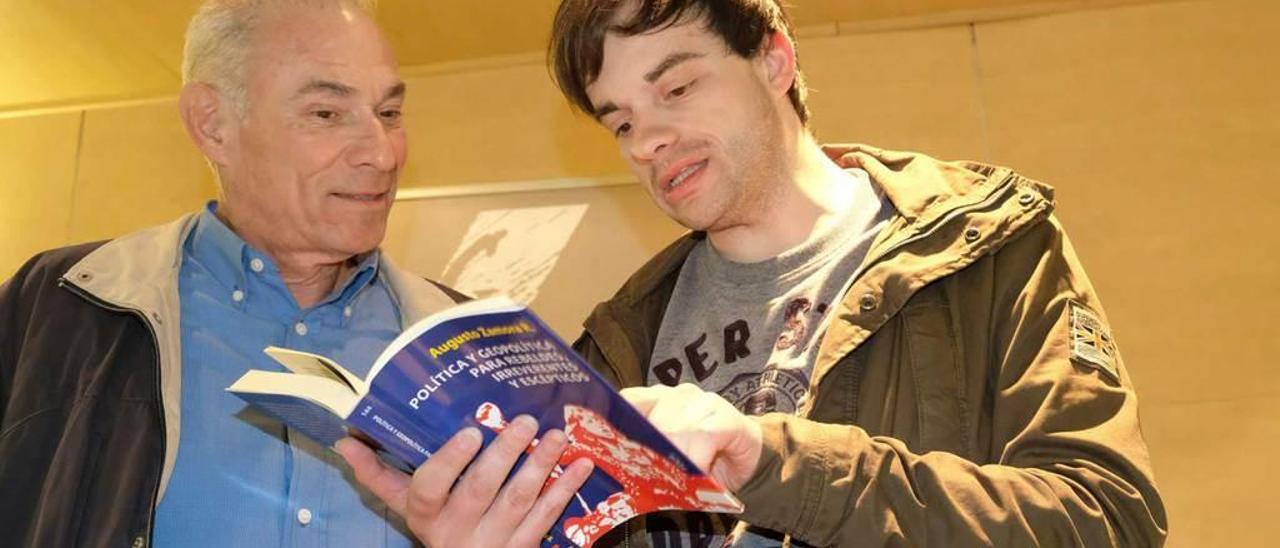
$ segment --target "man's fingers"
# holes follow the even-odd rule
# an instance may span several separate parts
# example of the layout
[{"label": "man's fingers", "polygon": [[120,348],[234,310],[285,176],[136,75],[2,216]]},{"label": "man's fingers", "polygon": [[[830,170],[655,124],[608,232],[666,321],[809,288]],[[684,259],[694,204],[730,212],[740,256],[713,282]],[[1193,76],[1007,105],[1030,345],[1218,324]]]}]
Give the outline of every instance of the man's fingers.
[{"label": "man's fingers", "polygon": [[647,417],[652,409],[658,402],[661,398],[665,390],[670,388],[663,386],[647,386],[645,387],[633,387],[622,389],[619,394],[638,411],[642,415]]},{"label": "man's fingers", "polygon": [[683,453],[696,465],[705,472],[709,473],[718,452],[718,447],[715,443],[716,440],[708,438],[704,432],[687,430],[667,434],[673,445]]},{"label": "man's fingers", "polygon": [[665,433],[682,432],[688,430],[698,431],[702,429],[703,421],[712,416],[718,402],[714,400],[720,396],[702,391],[692,384],[683,384],[676,387],[667,387],[648,411],[647,418]]},{"label": "man's fingers", "polygon": [[729,402],[716,394],[704,391],[692,384],[682,384],[675,387],[657,386],[623,391],[629,402],[633,401],[651,423],[694,463],[731,489],[736,489],[754,472],[761,452],[761,434],[758,424],[748,419]]},{"label": "man's fingers", "polygon": [[825,144],[820,147],[828,158],[841,167],[846,169],[858,167],[862,167],[862,160],[858,155],[864,147],[846,144]]},{"label": "man's fingers", "polygon": [[531,416],[523,415],[512,420],[509,424],[487,448],[476,458],[474,463],[454,489],[449,499],[446,511],[452,520],[474,521],[489,508],[502,484],[509,474],[515,462],[536,436],[538,427],[536,422]]},{"label": "man's fingers", "polygon": [[375,453],[363,443],[350,438],[343,438],[336,443],[334,448],[347,462],[352,469],[356,479],[397,514],[404,515],[406,506],[406,497],[410,482],[409,476],[382,463]]},{"label": "man's fingers", "polygon": [[590,476],[593,466],[589,459],[580,458],[567,467],[564,474],[555,480],[537,500],[524,519],[511,535],[509,546],[533,546],[541,541],[574,497],[574,495]]},{"label": "man's fingers", "polygon": [[411,516],[425,518],[438,514],[449,499],[450,490],[457,479],[471,462],[481,446],[483,439],[481,433],[474,428],[465,428],[456,434],[428,459],[415,473],[408,490],[406,512],[400,514],[407,519]]},{"label": "man's fingers", "polygon": [[561,455],[568,444],[566,436],[560,430],[551,430],[544,435],[539,443],[502,488],[497,498],[491,507],[482,526],[511,528],[520,523],[541,494],[547,480],[555,468]]}]

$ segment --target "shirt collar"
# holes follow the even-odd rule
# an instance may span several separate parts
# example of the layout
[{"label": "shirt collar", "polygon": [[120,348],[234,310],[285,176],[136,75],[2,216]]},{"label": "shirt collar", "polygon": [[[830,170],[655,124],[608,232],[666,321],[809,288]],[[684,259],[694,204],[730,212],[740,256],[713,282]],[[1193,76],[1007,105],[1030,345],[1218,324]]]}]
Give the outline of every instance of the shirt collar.
[{"label": "shirt collar", "polygon": [[[222,285],[231,290],[244,290],[247,286],[247,277],[251,275],[262,276],[268,283],[285,288],[277,267],[267,254],[249,245],[216,216],[217,201],[209,201],[201,213],[187,243],[188,254],[198,262]],[[380,251],[376,249],[350,259],[356,262],[356,267],[348,274],[347,278],[316,306],[322,306],[336,302],[343,306],[350,304],[360,291],[375,280],[379,265]]]}]

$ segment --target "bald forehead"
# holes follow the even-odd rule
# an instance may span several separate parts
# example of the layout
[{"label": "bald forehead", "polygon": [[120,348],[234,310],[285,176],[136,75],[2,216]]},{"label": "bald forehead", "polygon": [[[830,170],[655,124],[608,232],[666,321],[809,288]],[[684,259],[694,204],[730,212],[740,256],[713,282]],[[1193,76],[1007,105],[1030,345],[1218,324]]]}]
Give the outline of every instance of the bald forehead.
[{"label": "bald forehead", "polygon": [[276,10],[257,25],[250,40],[247,64],[251,66],[261,61],[292,62],[301,55],[316,63],[342,65],[380,65],[397,66],[394,54],[377,24],[366,14],[357,9],[346,7],[309,8],[298,6]]},{"label": "bald forehead", "polygon": [[350,7],[335,5],[316,7],[301,5],[283,5],[262,13],[250,37],[251,45],[279,46],[278,40],[293,47],[305,47],[309,44],[319,44],[339,38],[336,34],[358,32],[370,36],[376,36],[378,42],[382,42],[383,38],[377,25],[368,15]]},{"label": "bald forehead", "polygon": [[297,6],[276,10],[258,24],[246,58],[247,88],[251,106],[266,98],[260,106],[304,103],[311,100],[327,101],[331,100],[357,104],[379,103],[403,96],[404,88],[393,53],[372,18],[357,9],[335,7],[317,8]]}]

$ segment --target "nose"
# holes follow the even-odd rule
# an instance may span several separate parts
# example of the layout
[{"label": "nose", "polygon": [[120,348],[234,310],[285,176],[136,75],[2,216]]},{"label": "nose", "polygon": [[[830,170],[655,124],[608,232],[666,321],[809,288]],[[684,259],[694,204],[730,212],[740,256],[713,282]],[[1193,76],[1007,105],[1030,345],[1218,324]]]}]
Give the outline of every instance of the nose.
[{"label": "nose", "polygon": [[628,145],[630,154],[635,161],[642,163],[651,161],[666,148],[674,144],[678,137],[676,131],[670,125],[653,121],[646,122],[633,117],[632,121],[631,138]]},{"label": "nose", "polygon": [[367,166],[384,172],[393,170],[398,166],[397,155],[397,137],[392,135],[398,128],[386,126],[374,113],[362,126],[362,130],[350,150],[349,159],[356,166]]}]

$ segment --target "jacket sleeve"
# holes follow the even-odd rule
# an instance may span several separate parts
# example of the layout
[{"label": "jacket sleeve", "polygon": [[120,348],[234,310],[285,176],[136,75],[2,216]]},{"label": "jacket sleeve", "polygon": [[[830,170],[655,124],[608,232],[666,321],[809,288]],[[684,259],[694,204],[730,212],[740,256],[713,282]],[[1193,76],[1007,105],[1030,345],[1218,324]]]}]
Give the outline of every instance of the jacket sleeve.
[{"label": "jacket sleeve", "polygon": [[609,383],[616,388],[621,388],[620,382],[609,365],[603,353],[594,339],[589,332],[584,331],[572,345],[574,350],[594,369]]},{"label": "jacket sleeve", "polygon": [[1136,398],[1117,353],[1114,373],[1073,360],[1071,315],[1074,302],[1101,315],[1101,307],[1056,220],[1050,219],[1032,226],[978,266],[994,273],[993,286],[981,292],[991,307],[988,325],[966,327],[984,332],[988,345],[989,418],[990,442],[981,447],[990,457],[981,464],[941,450],[917,455],[898,439],[871,436],[857,426],[818,423],[794,416],[771,414],[757,418],[764,430],[764,451],[755,476],[738,493],[748,507],[743,519],[817,545],[996,545],[1150,546],[1163,544],[1168,521],[1153,479],[1146,446],[1139,428]]},{"label": "jacket sleeve", "polygon": [[12,278],[0,284],[0,431],[3,431],[11,388],[15,365],[15,315],[13,310],[15,302],[14,293],[16,283]]},{"label": "jacket sleeve", "polygon": [[19,312],[21,292],[31,272],[41,256],[37,255],[21,266],[13,276],[0,284],[0,433],[3,433],[12,390],[14,386],[19,348],[25,334],[25,320]]}]

